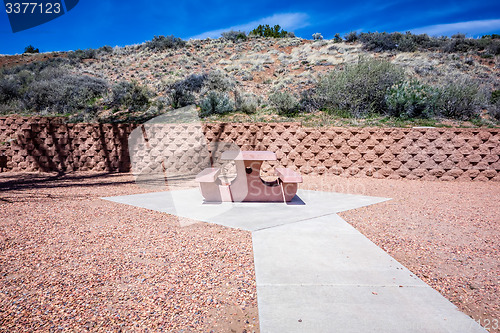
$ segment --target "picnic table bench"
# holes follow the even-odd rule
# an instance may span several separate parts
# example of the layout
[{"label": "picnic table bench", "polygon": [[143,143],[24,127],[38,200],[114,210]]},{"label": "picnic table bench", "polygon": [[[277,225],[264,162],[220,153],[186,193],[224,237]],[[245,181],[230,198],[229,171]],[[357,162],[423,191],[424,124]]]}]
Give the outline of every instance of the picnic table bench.
[{"label": "picnic table bench", "polygon": [[196,181],[200,182],[200,188],[203,196],[207,202],[219,202],[223,201],[244,202],[252,201],[255,202],[289,202],[296,195],[298,184],[302,182],[302,176],[298,173],[288,168],[275,168],[276,181],[266,182],[260,176],[260,170],[261,166],[264,161],[273,161],[277,160],[275,152],[266,151],[245,151],[229,150],[222,153],[221,160],[234,161],[236,168],[236,178],[228,184],[223,184],[218,177],[221,171],[219,168],[206,168],[196,176]]}]

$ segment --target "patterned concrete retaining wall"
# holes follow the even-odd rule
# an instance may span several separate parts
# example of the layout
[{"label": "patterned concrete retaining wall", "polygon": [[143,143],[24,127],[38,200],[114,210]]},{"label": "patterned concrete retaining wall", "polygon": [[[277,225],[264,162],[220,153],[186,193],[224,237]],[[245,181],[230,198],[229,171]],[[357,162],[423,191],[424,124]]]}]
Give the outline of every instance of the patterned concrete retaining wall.
[{"label": "patterned concrete retaining wall", "polygon": [[351,176],[365,176],[381,178],[434,179],[449,180],[457,179],[472,180],[500,180],[500,129],[426,128],[304,128],[294,123],[277,123],[273,124],[224,124],[208,126],[207,138],[220,137],[220,141],[234,141],[244,149],[265,150],[276,151],[280,165],[300,170],[304,174],[331,174]]},{"label": "patterned concrete retaining wall", "polygon": [[[500,129],[429,128],[305,128],[297,123],[258,123],[252,124],[224,123],[204,125],[203,131],[208,141],[234,142],[244,150],[269,150],[277,153],[278,161],[266,165],[265,173],[278,164],[298,170],[304,174],[328,174],[385,178],[464,180],[500,180]],[[0,156],[3,152],[8,158],[8,169],[16,171],[88,171],[127,171],[131,168],[127,142],[128,136],[137,125],[123,124],[64,124],[61,118],[23,118],[9,117],[0,119],[0,143],[12,140],[9,144],[0,145]],[[162,139],[161,130],[157,137],[148,138],[152,143]],[[185,140],[179,135],[179,145]]]},{"label": "patterned concrete retaining wall", "polygon": [[7,169],[15,171],[59,171],[63,172],[74,171],[128,171],[130,167],[127,144],[128,136],[134,125],[122,124],[65,124],[62,118],[52,118],[40,117],[24,118],[10,117],[8,118],[0,118],[0,155],[4,154],[8,156]]}]

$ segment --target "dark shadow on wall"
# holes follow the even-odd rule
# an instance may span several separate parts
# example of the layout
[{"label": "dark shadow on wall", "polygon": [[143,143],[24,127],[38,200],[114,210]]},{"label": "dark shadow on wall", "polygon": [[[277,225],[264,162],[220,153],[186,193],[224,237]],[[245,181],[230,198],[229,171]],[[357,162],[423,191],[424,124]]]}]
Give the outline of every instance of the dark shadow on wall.
[{"label": "dark shadow on wall", "polygon": [[[43,172],[55,172],[62,174],[71,171],[79,171],[89,156],[86,154],[87,150],[76,152],[77,146],[84,142],[79,142],[79,132],[74,131],[73,125],[71,125],[61,123],[55,124],[49,121],[48,123],[31,123],[23,132],[19,137],[19,148],[27,151],[34,166]],[[91,129],[87,140],[91,140],[88,149],[98,140],[100,149],[103,153],[104,170],[99,170],[90,167],[90,171],[126,172],[130,171],[130,159],[128,149],[128,137],[130,133],[135,126],[126,124],[100,124],[96,126],[93,124],[89,124],[85,127],[81,127],[81,131],[87,131]],[[95,158],[100,155],[94,155]]]},{"label": "dark shadow on wall", "polygon": [[119,146],[120,147],[118,153],[119,159],[118,172],[129,172],[131,169],[131,163],[128,144],[128,139],[131,133],[138,125],[130,124],[126,125],[122,125],[122,133],[120,133],[120,125],[114,123],[112,126],[113,133],[113,137],[118,139],[120,143]]},{"label": "dark shadow on wall", "polygon": [[50,121],[48,128],[48,133],[52,140],[52,144],[54,147],[54,153],[53,157],[58,159],[58,164],[53,160],[51,160],[49,156],[49,161],[51,161],[51,165],[55,168],[53,171],[57,171],[59,173],[63,173],[67,171],[67,167],[65,159],[64,144],[65,139],[67,139],[68,135],[68,128],[67,124],[62,124],[57,127],[62,126],[65,131],[60,131],[57,134],[65,134],[66,138],[61,138],[61,141],[56,135],[56,127]]},{"label": "dark shadow on wall", "polygon": [[213,143],[218,143],[222,142],[222,136],[228,124],[224,122],[222,123],[217,124],[217,132],[214,133],[214,137],[211,140],[207,138],[206,131],[205,134],[205,138],[208,149],[209,148],[210,159],[210,163],[213,167],[215,165],[214,156],[214,152],[212,151],[213,145],[210,144]]},{"label": "dark shadow on wall", "polygon": [[[133,129],[135,129],[136,125],[128,124],[99,124],[98,129],[99,141],[104,152],[105,168],[108,171],[129,172],[131,168],[131,165],[128,146],[128,138]],[[113,135],[107,135],[110,131]]]},{"label": "dark shadow on wall", "polygon": [[105,169],[108,171],[114,170],[113,169],[111,161],[111,157],[108,148],[109,145],[106,139],[106,133],[104,129],[104,125],[100,123],[98,127],[99,131],[99,138],[105,157],[104,155],[105,163]]},{"label": "dark shadow on wall", "polygon": [[[53,124],[49,123],[47,124],[42,124],[30,123],[18,136],[18,144],[20,149],[28,151],[28,156],[31,156],[34,164],[39,170],[44,172],[55,171],[59,173],[63,172],[62,168],[59,168],[54,161],[48,148],[54,144],[54,157],[56,154],[60,156],[57,152],[57,140],[53,131]],[[47,134],[42,135],[43,130],[45,125],[47,125]],[[52,143],[46,143],[46,136],[51,138]]]}]

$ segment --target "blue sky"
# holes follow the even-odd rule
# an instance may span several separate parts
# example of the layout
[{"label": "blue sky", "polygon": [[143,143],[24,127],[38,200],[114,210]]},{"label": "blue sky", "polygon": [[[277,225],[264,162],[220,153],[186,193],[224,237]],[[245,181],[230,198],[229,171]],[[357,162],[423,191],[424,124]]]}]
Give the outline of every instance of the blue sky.
[{"label": "blue sky", "polygon": [[175,1],[153,0],[141,1],[117,0],[80,0],[79,4],[73,9],[60,17],[42,25],[20,32],[12,33],[6,12],[1,5],[0,18],[0,54],[11,54],[22,53],[27,45],[32,44],[42,52],[97,48],[104,45],[121,46],[140,43],[152,39],[154,35],[173,35],[185,39],[194,38],[219,37],[221,32],[232,29],[248,31],[260,24],[280,24],[285,30],[295,32],[297,36],[310,39],[313,33],[320,32],[326,38],[330,39],[337,33],[344,35],[350,31],[377,32],[411,31],[418,33],[427,33],[432,36],[450,35],[460,32],[472,37],[495,33],[500,34],[500,0],[442,1],[393,1],[389,0],[372,2],[315,0],[299,1],[287,0],[263,1],[259,0],[247,1],[202,0]]}]

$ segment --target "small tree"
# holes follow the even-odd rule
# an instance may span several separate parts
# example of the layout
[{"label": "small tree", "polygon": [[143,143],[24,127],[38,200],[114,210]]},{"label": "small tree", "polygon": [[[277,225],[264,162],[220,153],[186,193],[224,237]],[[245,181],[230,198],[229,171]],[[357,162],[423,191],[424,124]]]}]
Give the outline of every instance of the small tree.
[{"label": "small tree", "polygon": [[358,38],[357,32],[353,31],[344,36],[345,41],[348,42],[355,42],[359,39]]},{"label": "small tree", "polygon": [[270,94],[268,98],[269,102],[280,115],[291,116],[295,115],[300,107],[299,101],[293,95],[286,91],[282,92],[278,91]]},{"label": "small tree", "polygon": [[341,43],[342,41],[342,36],[341,38],[339,33],[336,33],[333,39],[334,43]]},{"label": "small tree", "polygon": [[229,97],[227,93],[223,92],[213,91],[209,91],[205,98],[202,101],[200,105],[200,116],[207,116],[217,114],[222,114],[234,111],[234,103]]},{"label": "small tree", "polygon": [[30,44],[26,47],[25,48],[24,53],[27,54],[39,53],[39,49],[34,47],[34,46]]},{"label": "small tree", "polygon": [[314,33],[312,36],[314,40],[322,40],[323,38],[322,34],[320,33]]},{"label": "small tree", "polygon": [[382,113],[386,110],[386,103],[385,96],[387,89],[400,82],[404,79],[404,69],[387,61],[360,57],[358,63],[345,65],[343,70],[335,70],[321,77],[319,81],[316,93],[316,99],[320,106],[332,111],[342,111],[349,112],[352,116],[357,117],[365,116],[369,114]]},{"label": "small tree", "polygon": [[282,29],[279,25],[275,25],[274,27],[270,27],[267,23],[266,25],[260,25],[256,28],[251,31],[250,35],[262,37],[269,37],[278,38],[293,37],[294,35]]},{"label": "small tree", "polygon": [[457,33],[453,35],[450,37],[453,39],[465,39],[466,37],[466,35],[462,33]]}]

